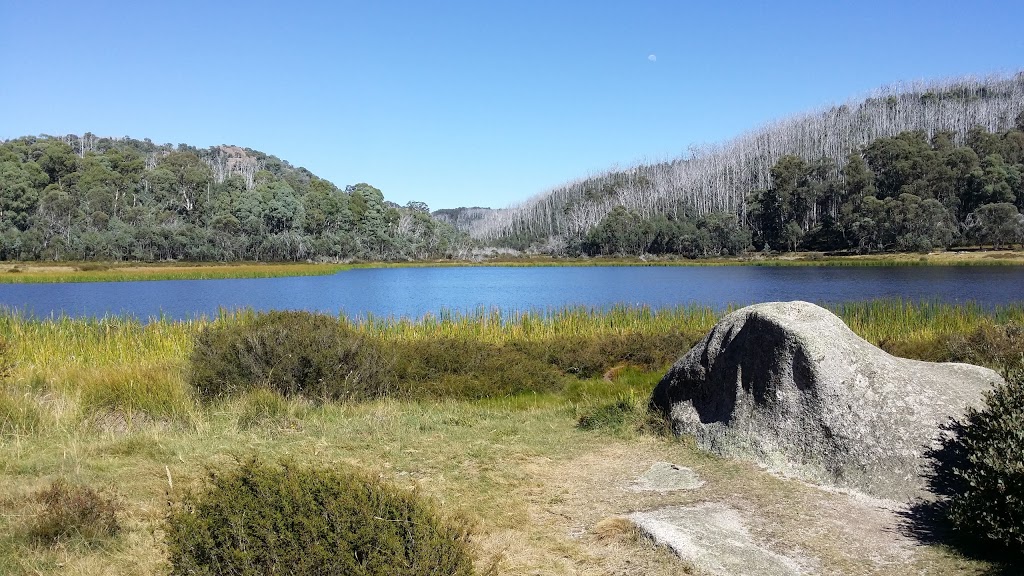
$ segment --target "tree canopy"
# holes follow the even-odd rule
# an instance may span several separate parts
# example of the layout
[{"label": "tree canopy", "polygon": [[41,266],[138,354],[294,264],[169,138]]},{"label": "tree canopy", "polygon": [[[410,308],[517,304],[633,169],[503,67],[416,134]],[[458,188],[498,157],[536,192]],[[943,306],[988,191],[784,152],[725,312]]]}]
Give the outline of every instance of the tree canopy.
[{"label": "tree canopy", "polygon": [[0,142],[0,258],[26,260],[262,260],[365,259],[384,260],[445,257],[467,246],[468,238],[448,223],[432,219],[425,203],[412,201],[405,208],[384,199],[383,192],[364,182],[343,188],[273,156],[245,148],[222,146],[200,149],[186,145],[157,145],[148,140],[99,138],[89,133],[82,135],[26,137]]}]

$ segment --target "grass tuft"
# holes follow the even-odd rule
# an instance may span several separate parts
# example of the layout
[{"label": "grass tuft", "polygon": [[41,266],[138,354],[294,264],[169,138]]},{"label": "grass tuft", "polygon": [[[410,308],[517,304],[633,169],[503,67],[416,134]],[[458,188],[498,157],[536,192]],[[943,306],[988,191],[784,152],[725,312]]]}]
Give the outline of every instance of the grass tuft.
[{"label": "grass tuft", "polygon": [[57,479],[49,486],[36,494],[34,498],[42,506],[42,510],[31,523],[28,530],[28,536],[31,541],[38,544],[51,545],[70,539],[79,539],[88,544],[94,544],[114,536],[122,529],[117,518],[122,509],[116,499],[106,496],[87,486],[70,483],[63,479]]}]

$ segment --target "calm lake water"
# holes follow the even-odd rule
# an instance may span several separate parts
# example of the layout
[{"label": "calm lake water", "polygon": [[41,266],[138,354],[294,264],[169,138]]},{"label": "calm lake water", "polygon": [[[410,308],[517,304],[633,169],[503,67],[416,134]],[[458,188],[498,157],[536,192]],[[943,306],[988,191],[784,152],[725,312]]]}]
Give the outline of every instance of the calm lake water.
[{"label": "calm lake water", "polygon": [[259,279],[163,281],[60,284],[0,285],[0,305],[39,317],[127,314],[144,319],[161,315],[177,319],[216,314],[220,308],[300,309],[338,314],[417,317],[446,309],[465,312],[496,307],[506,311],[555,308],[576,305],[605,308],[620,304],[666,307],[696,303],[722,308],[730,304],[799,299],[819,303],[898,297],[911,300],[934,299],[949,302],[975,301],[988,307],[1024,300],[1024,267],[734,267],[556,267],[402,268],[349,270],[330,276]]}]

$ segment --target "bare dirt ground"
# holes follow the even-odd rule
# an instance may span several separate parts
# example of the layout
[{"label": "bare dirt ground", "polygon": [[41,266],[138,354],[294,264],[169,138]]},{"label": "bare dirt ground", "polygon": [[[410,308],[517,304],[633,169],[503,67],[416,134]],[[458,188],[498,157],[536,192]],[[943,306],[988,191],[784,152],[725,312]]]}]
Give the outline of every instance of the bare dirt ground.
[{"label": "bare dirt ground", "polygon": [[[674,445],[650,439],[641,439],[627,445],[619,443],[561,462],[541,458],[525,465],[532,480],[519,496],[528,502],[528,521],[547,532],[546,543],[529,545],[535,552],[538,544],[553,553],[524,556],[511,533],[491,532],[481,542],[484,548],[503,555],[503,564],[513,572],[528,574],[702,574],[715,573],[701,568],[699,558],[666,560],[667,549],[622,528],[620,537],[610,537],[601,530],[612,519],[669,507],[703,506],[735,511],[742,530],[762,551],[794,560],[803,574],[981,574],[985,567],[936,548],[920,544],[905,531],[896,505],[849,493],[825,490],[799,482],[778,478],[751,465],[702,455],[681,444]],[[666,492],[632,490],[630,486],[656,462],[665,460],[692,468],[707,484],[697,489]]]}]

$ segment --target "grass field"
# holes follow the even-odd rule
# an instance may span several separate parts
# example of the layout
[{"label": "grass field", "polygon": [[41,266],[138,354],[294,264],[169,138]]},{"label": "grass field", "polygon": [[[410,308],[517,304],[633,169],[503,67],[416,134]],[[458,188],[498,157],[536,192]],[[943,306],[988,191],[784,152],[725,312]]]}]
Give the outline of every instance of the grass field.
[{"label": "grass field", "polygon": [[[630,361],[632,341],[681,349],[649,351],[647,358],[675,358],[715,323],[711,309],[692,307],[666,310],[621,308],[606,312],[578,309],[521,315],[503,322],[500,312],[431,317],[415,322],[382,319],[338,320],[373,338],[414,352],[415,344],[444,338],[479,342],[496,350],[548,350],[553,363],[579,345],[607,355],[592,378],[562,373],[560,386],[551,392],[480,398],[388,398],[362,403],[315,403],[259,391],[209,403],[201,402],[188,384],[188,361],[195,335],[209,322],[243,322],[248,312],[203,321],[142,323],[126,319],[33,321],[17,317],[0,317],[0,360],[0,574],[166,574],[161,524],[169,498],[203,478],[206,469],[254,453],[328,466],[354,466],[421,493],[473,521],[478,565],[496,564],[506,574],[679,574],[688,568],[665,551],[645,541],[605,534],[602,521],[665,503],[726,502],[747,514],[754,534],[781,550],[813,556],[821,573],[934,574],[982,573],[992,567],[937,546],[915,544],[895,534],[872,540],[850,531],[859,523],[883,522],[848,497],[771,476],[750,465],[706,456],[683,440],[643,431],[638,415],[667,365],[641,367]],[[991,311],[970,307],[886,301],[843,305],[835,309],[853,329],[875,343],[930,359],[956,353],[951,343],[1008,323],[1024,324],[1024,306]],[[95,542],[70,537],[50,546],[34,543],[25,536],[41,508],[32,496],[58,477],[96,488],[120,502],[121,534]],[[641,494],[624,489],[657,460],[693,467],[708,483],[701,491],[679,495]],[[585,429],[577,425],[582,416],[606,412],[609,406],[627,406],[626,413]]]}]

